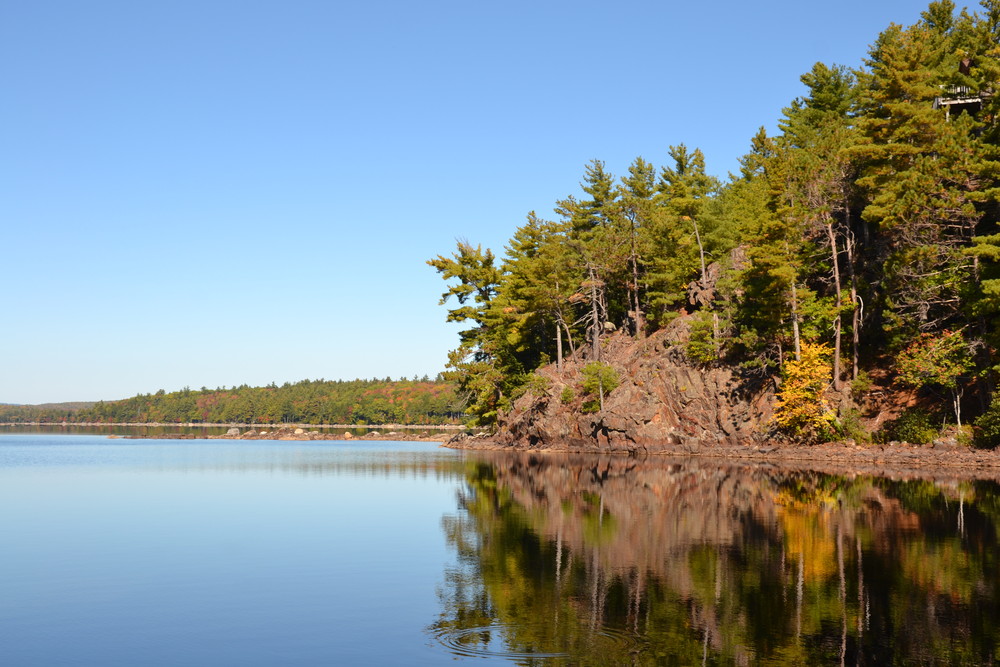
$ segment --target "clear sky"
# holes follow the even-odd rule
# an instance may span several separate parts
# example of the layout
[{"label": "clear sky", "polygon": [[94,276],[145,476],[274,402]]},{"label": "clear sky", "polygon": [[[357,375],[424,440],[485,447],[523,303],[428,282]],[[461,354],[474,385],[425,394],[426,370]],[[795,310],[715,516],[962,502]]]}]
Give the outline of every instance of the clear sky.
[{"label": "clear sky", "polygon": [[143,392],[317,379],[436,375],[458,338],[437,302],[445,285],[425,260],[452,251],[458,237],[499,250],[531,209],[549,217],[555,200],[578,192],[584,164],[597,157],[619,176],[637,155],[662,166],[668,146],[683,143],[705,151],[709,171],[722,177],[734,170],[758,127],[775,128],[781,109],[804,91],[798,77],[817,61],[858,66],[878,33],[890,23],[913,24],[927,3],[910,0],[652,2],[522,1],[171,0],[167,2],[37,0],[0,5],[0,229],[3,243],[0,402],[29,403],[122,398]]}]

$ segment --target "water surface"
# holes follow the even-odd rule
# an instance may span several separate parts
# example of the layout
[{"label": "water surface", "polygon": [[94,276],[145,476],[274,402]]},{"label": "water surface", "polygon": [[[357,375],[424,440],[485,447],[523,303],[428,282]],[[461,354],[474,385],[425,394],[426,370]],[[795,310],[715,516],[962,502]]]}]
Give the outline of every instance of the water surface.
[{"label": "water surface", "polygon": [[425,627],[440,609],[435,586],[453,558],[440,534],[440,517],[455,505],[454,453],[421,443],[341,443],[114,440],[91,436],[0,436],[0,642],[4,664],[400,664],[437,664],[445,650],[427,637]]},{"label": "water surface", "polygon": [[425,443],[113,440],[98,436],[0,435],[0,641],[4,664],[453,664],[734,664],[994,664],[1000,654],[1000,564],[997,559],[1000,495],[994,482],[943,476],[905,479],[795,471],[767,465],[727,465],[707,461],[456,452]]}]

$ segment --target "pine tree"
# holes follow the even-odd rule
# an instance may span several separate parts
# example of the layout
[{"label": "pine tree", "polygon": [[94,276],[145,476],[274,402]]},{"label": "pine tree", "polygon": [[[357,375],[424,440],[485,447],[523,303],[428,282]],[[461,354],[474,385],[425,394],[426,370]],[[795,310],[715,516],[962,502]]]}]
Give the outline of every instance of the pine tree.
[{"label": "pine tree", "polygon": [[512,396],[525,379],[525,373],[508,338],[502,311],[496,307],[495,300],[503,277],[492,252],[459,240],[456,252],[450,257],[440,256],[426,262],[435,268],[445,280],[457,279],[442,296],[440,304],[444,306],[452,296],[458,301],[458,307],[448,310],[447,322],[472,322],[474,326],[460,332],[460,346],[449,353],[447,378],[455,382],[468,401],[468,412],[473,415],[473,424],[487,426],[494,424],[499,411],[509,406]]},{"label": "pine tree", "polygon": [[[855,105],[854,77],[843,67],[829,67],[818,63],[800,79],[810,89],[807,96],[796,100],[784,112],[782,143],[789,162],[786,197],[790,201],[785,213],[802,218],[806,233],[814,238],[818,246],[826,245],[828,249],[829,286],[824,290],[832,302],[833,346],[832,360],[834,387],[841,389],[842,314],[846,311],[852,312],[853,351],[852,378],[857,378],[860,325],[851,212],[854,169],[848,150],[858,142],[851,118]],[[850,278],[850,295],[843,293],[842,264]],[[828,282],[824,277],[816,276],[821,284]]]},{"label": "pine tree", "polygon": [[[858,122],[865,139],[854,151],[865,166],[858,184],[868,192],[869,202],[861,215],[876,227],[881,239],[879,263],[884,267],[883,289],[879,295],[884,327],[891,340],[901,345],[921,332],[938,331],[961,322],[961,287],[973,277],[973,263],[962,249],[969,245],[982,214],[976,205],[986,196],[988,172],[993,168],[981,142],[977,140],[977,122],[967,114],[949,118],[933,104],[957,68],[952,46],[962,41],[956,33],[953,2],[933,2],[924,14],[921,22],[906,29],[894,25],[880,35],[869,60],[862,100],[865,116]],[[968,22],[963,19],[957,24],[968,30]]]},{"label": "pine tree", "polygon": [[532,212],[524,225],[516,231],[508,248],[503,265],[506,278],[500,288],[500,299],[505,313],[511,320],[511,343],[525,354],[525,367],[532,368],[551,356],[545,353],[550,349],[549,341],[554,341],[554,354],[557,365],[561,369],[564,355],[563,344],[565,340],[571,353],[575,352],[576,318],[570,299],[583,279],[581,269],[567,243],[568,228],[566,224],[542,220]]},{"label": "pine tree", "polygon": [[684,144],[668,148],[673,165],[661,168],[655,200],[656,205],[649,229],[648,241],[650,258],[647,279],[649,286],[648,292],[653,320],[659,324],[667,323],[676,313],[675,309],[686,298],[688,282],[695,280],[705,283],[709,258],[704,235],[705,213],[708,204],[719,188],[718,181],[706,173],[704,156],[699,149],[689,150]]}]

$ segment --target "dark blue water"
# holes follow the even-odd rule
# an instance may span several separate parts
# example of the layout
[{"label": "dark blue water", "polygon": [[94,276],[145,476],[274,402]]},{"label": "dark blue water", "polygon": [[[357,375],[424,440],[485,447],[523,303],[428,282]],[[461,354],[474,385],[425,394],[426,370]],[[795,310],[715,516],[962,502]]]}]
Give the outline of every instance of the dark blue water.
[{"label": "dark blue water", "polygon": [[406,443],[127,441],[91,436],[0,436],[0,663],[7,665],[124,664],[439,664],[449,652],[427,635],[426,626],[440,613],[436,587],[453,559],[440,530],[441,515],[455,511],[455,453],[432,444]]}]

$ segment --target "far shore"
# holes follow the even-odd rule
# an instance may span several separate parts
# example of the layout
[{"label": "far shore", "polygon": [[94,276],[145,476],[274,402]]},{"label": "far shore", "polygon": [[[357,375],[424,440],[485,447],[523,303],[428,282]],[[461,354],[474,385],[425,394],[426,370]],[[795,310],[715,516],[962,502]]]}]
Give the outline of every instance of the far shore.
[{"label": "far shore", "polygon": [[[444,443],[452,439],[457,432],[467,431],[467,426],[453,424],[421,425],[387,424],[356,424],[334,425],[289,424],[163,423],[157,422],[147,423],[25,422],[4,422],[0,427],[41,427],[59,429],[94,428],[104,432],[98,434],[113,439],[228,440],[274,440],[303,441],[318,440],[403,441]],[[108,429],[165,429],[156,433],[107,433]],[[226,433],[207,433],[208,429],[226,429]],[[181,429],[193,429],[195,432],[181,432]],[[359,431],[367,432],[354,434]]]},{"label": "far shore", "polygon": [[[715,443],[653,444],[633,450],[584,449],[501,445],[485,434],[456,437],[458,433],[479,430],[456,424],[421,425],[381,424],[358,425],[173,423],[16,423],[4,422],[0,427],[41,426],[45,427],[136,428],[225,428],[228,432],[217,434],[198,433],[108,434],[109,438],[136,439],[284,440],[332,440],[436,442],[453,449],[549,455],[572,454],[604,456],[675,458],[714,460],[737,464],[788,466],[822,472],[835,470],[839,474],[866,474],[880,476],[954,476],[967,479],[990,479],[1000,483],[1000,450],[977,449],[959,445],[914,445],[903,442],[863,445],[851,441],[808,445],[748,443],[744,445],[727,445]],[[350,432],[363,429],[369,432],[356,435]],[[332,429],[346,432],[342,433],[322,432]]]},{"label": "far shore", "polygon": [[18,422],[0,422],[0,426],[103,427],[173,427],[196,428],[268,428],[272,429],[285,428],[332,429],[392,429],[435,430],[465,430],[469,428],[460,424],[318,424],[292,423],[230,423],[174,422]]}]

